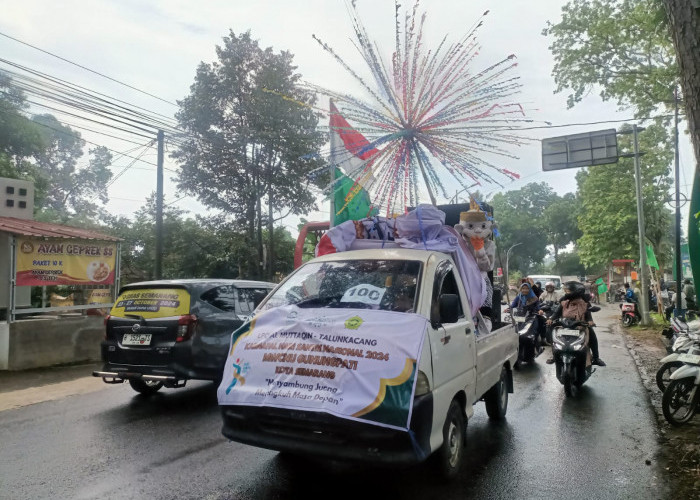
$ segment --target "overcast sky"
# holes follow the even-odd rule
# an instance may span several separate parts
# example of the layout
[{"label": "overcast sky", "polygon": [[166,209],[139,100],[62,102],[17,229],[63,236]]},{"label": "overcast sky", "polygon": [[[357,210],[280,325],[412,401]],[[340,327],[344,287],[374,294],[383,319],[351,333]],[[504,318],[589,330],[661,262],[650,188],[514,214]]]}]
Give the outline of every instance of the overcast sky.
[{"label": "overcast sky", "polygon": [[[312,38],[313,33],[331,45],[346,61],[368,75],[349,40],[353,35],[344,0],[209,0],[205,1],[75,0],[0,0],[0,32],[105,74],[173,103],[187,95],[199,61],[212,62],[215,57],[214,48],[231,29],[237,34],[249,30],[262,46],[292,52],[303,79],[330,89],[347,90],[351,78]],[[614,103],[603,103],[597,95],[591,95],[573,109],[566,110],[566,93],[554,94],[555,85],[551,75],[553,61],[547,45],[552,42],[540,34],[547,21],[558,22],[565,0],[498,0],[422,0],[421,7],[428,12],[426,45],[435,47],[443,36],[454,42],[487,10],[491,10],[477,37],[483,48],[473,65],[481,69],[511,54],[517,55],[523,89],[519,99],[533,119],[559,125],[619,120],[633,116],[631,111],[618,112]],[[144,95],[4,37],[0,36],[0,55],[9,60],[166,115],[173,116],[176,106]],[[522,179],[507,185],[505,189],[517,189],[529,182],[545,181],[560,193],[575,191],[574,170],[542,173],[540,141],[534,141],[513,151],[520,159],[503,161],[501,165],[520,174]],[[112,213],[130,215],[141,206],[148,195],[155,190],[155,166],[138,162],[109,188],[110,202],[107,207]],[[358,0],[358,9],[371,38],[375,39],[388,59],[394,37],[393,0]],[[530,131],[527,135],[535,139],[617,127],[619,122]],[[680,155],[682,191],[690,192],[695,161],[686,138]],[[136,145],[81,130],[84,138],[119,152],[133,149]],[[166,204],[181,197],[166,170]],[[177,202],[177,207],[204,214],[204,209],[188,197]],[[328,220],[328,204],[319,202],[321,211],[307,215],[310,220]],[[116,161],[112,172],[119,173],[131,160],[125,157]],[[296,220],[290,217],[283,222],[296,236]],[[153,148],[142,158],[155,164],[156,152]],[[484,185],[480,191],[494,193],[501,187]],[[166,167],[175,171],[178,165],[166,158]],[[145,143],[147,139],[130,138]],[[35,107],[35,112],[48,112]]]}]

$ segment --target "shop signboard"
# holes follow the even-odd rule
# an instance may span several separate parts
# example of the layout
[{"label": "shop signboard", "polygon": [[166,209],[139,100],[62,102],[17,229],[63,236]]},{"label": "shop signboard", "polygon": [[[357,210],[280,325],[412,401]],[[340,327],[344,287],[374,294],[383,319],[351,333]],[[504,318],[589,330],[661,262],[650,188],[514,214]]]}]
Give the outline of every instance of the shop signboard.
[{"label": "shop signboard", "polygon": [[78,285],[106,285],[113,284],[115,279],[116,256],[117,248],[116,243],[103,241],[63,239],[57,240],[48,240],[19,237],[16,243],[16,286]]}]

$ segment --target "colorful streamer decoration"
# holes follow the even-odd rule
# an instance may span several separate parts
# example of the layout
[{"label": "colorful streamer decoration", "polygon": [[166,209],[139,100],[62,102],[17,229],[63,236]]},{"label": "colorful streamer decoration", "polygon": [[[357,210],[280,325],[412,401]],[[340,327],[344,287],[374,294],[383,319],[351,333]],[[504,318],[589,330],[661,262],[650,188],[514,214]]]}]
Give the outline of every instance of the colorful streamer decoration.
[{"label": "colorful streamer decoration", "polygon": [[[352,41],[368,66],[371,79],[365,79],[334,50],[314,35],[314,39],[363,87],[367,100],[308,84],[311,89],[331,98],[339,111],[352,125],[353,131],[363,134],[369,142],[365,149],[374,153],[353,171],[345,172],[357,185],[356,193],[361,187],[369,192],[373,204],[390,214],[398,213],[427,200],[437,204],[436,193],[447,199],[456,191],[484,183],[497,184],[519,178],[517,173],[501,167],[488,158],[493,155],[517,159],[507,148],[530,140],[513,133],[525,123],[533,123],[526,116],[522,105],[512,100],[520,91],[519,77],[512,74],[517,65],[514,54],[480,69],[473,69],[480,47],[476,40],[476,34],[488,12],[457,42],[448,43],[446,36],[435,49],[428,48],[424,39],[425,13],[419,14],[419,0],[406,12],[395,2],[395,46],[389,61],[381,57],[378,46],[370,37],[361,21],[354,0],[348,7],[356,39]],[[331,163],[338,165],[347,151],[331,151]]]}]

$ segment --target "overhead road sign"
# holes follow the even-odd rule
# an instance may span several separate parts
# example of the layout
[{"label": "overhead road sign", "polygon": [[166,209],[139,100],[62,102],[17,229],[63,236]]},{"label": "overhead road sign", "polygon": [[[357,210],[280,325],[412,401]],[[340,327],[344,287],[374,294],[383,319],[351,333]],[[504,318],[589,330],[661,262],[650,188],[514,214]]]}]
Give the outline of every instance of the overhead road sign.
[{"label": "overhead road sign", "polygon": [[542,144],[542,171],[548,171],[591,166],[614,163],[618,161],[617,137],[615,129],[604,130],[543,139]]}]

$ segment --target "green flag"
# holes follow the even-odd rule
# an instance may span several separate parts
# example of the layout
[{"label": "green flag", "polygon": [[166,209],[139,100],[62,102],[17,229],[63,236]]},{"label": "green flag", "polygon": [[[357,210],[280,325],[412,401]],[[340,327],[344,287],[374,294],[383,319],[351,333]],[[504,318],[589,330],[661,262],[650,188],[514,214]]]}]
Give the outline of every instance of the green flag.
[{"label": "green flag", "polygon": [[369,193],[363,188],[359,188],[359,192],[347,203],[345,199],[347,195],[354,186],[358,189],[354,180],[344,174],[337,166],[335,169],[334,200],[335,212],[333,225],[337,225],[348,220],[357,220],[378,214],[377,208],[372,208]]},{"label": "green flag", "polygon": [[659,266],[652,246],[648,244],[646,245],[647,265],[648,265],[658,270]]},{"label": "green flag", "polygon": [[602,277],[599,277],[595,282],[596,285],[598,285],[598,293],[601,294],[607,293],[608,289],[608,288],[604,281]]}]

